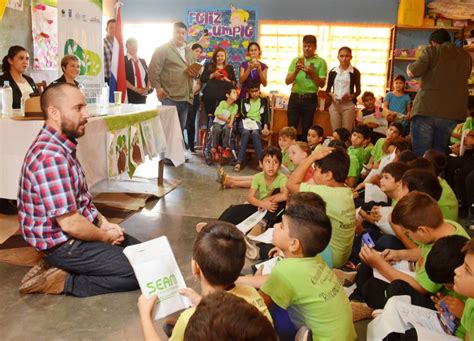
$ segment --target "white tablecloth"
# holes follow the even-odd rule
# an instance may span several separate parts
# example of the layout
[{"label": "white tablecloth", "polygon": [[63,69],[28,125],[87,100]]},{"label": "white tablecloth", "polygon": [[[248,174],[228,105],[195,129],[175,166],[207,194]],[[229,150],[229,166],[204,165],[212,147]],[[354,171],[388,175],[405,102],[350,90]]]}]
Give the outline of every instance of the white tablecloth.
[{"label": "white tablecloth", "polygon": [[[0,122],[0,198],[16,199],[22,164],[27,151],[45,122],[37,120],[23,121],[2,118]],[[85,173],[89,188],[107,177],[106,126],[103,117],[90,117],[86,130],[85,135],[78,140],[77,155]],[[172,106],[158,106],[159,114],[154,125],[163,135],[165,140],[161,141],[165,146],[165,157],[171,159],[176,167],[185,162],[182,135],[176,109]],[[111,106],[110,110],[122,113],[137,113],[155,108],[150,106],[125,104],[119,108]],[[95,111],[92,107],[91,111]]]}]

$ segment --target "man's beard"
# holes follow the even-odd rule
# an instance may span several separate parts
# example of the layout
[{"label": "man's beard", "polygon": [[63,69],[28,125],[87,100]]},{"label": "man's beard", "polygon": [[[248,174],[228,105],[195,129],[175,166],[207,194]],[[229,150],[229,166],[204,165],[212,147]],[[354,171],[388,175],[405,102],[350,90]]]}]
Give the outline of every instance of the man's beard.
[{"label": "man's beard", "polygon": [[65,135],[68,139],[73,140],[74,140],[81,137],[85,134],[85,128],[84,131],[79,131],[79,128],[83,126],[87,123],[87,120],[81,120],[77,127],[75,128],[70,126],[72,126],[73,125],[69,123],[71,122],[62,122],[61,130],[63,135]]}]

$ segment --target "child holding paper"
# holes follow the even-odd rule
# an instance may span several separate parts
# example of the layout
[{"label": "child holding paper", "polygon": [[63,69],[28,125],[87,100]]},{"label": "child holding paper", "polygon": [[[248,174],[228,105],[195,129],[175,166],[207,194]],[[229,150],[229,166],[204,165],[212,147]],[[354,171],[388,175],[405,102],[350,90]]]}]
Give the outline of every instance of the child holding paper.
[{"label": "child holding paper", "polygon": [[[243,234],[234,225],[219,221],[208,223],[203,227],[196,237],[193,248],[193,258],[191,264],[194,276],[200,283],[202,296],[189,288],[181,290],[180,293],[190,298],[194,306],[182,312],[175,325],[169,340],[184,340],[185,331],[189,320],[193,315],[202,297],[214,292],[225,291],[242,298],[257,308],[271,322],[272,320],[266,305],[255,289],[249,286],[241,285],[234,285],[245,263],[245,252],[246,248]],[[152,305],[147,304],[148,300],[141,296],[139,300],[139,309],[144,330],[145,338],[159,339],[157,334],[153,327],[151,316]]]},{"label": "child holding paper", "polygon": [[234,172],[239,172],[246,153],[248,142],[251,136],[256,155],[256,159],[260,160],[262,152],[261,138],[260,133],[267,137],[270,133],[268,126],[269,107],[268,98],[260,96],[260,84],[253,82],[248,85],[248,98],[242,100],[240,104],[240,111],[241,119],[239,123],[239,132],[241,136],[237,162],[234,168]]},{"label": "child holding paper", "polygon": [[[443,219],[440,209],[435,200],[426,194],[415,191],[407,194],[396,205],[392,213],[392,224],[399,225],[408,236],[419,244],[417,248],[405,250],[395,250],[387,249],[380,254],[366,245],[362,246],[360,258],[368,267],[359,268],[356,278],[357,288],[351,296],[351,300],[365,300],[366,304],[353,302],[353,311],[357,310],[358,314],[354,318],[358,320],[370,317],[372,309],[382,309],[386,301],[386,291],[392,281],[403,280],[407,289],[412,297],[429,295],[437,292],[441,286],[430,280],[425,269],[426,259],[434,242],[445,236],[454,235],[468,236],[462,226],[455,222]],[[414,278],[407,274],[399,271],[389,263],[403,260],[416,262],[415,274]],[[373,277],[372,269],[376,270],[390,282],[388,283]]]}]

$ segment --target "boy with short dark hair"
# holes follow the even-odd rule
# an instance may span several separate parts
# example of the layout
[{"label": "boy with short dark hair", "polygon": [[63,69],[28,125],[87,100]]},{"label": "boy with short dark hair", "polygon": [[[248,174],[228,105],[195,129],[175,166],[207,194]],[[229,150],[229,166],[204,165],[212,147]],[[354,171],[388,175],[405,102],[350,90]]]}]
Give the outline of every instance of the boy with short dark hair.
[{"label": "boy with short dark hair", "polygon": [[351,142],[351,146],[348,147],[347,151],[348,155],[357,158],[358,167],[354,176],[354,180],[347,184],[352,187],[356,185],[362,171],[363,167],[365,163],[365,152],[364,145],[370,142],[370,129],[365,125],[360,125],[354,127],[352,134],[350,138]]},{"label": "boy with short dark hair", "polygon": [[[338,267],[343,266],[350,256],[355,230],[355,209],[352,190],[344,184],[349,170],[350,162],[349,157],[343,148],[322,148],[306,158],[303,162],[291,175],[288,180],[287,186],[290,193],[303,192],[313,192],[319,195],[326,201],[327,207],[327,213],[331,221],[332,227],[332,235],[330,243],[334,267]],[[304,177],[308,168],[314,164],[315,169],[313,175],[314,184],[303,183]]]},{"label": "boy with short dark hair", "polygon": [[[391,282],[402,280],[406,289],[406,293],[416,299],[417,296],[425,296],[437,292],[442,285],[434,283],[428,276],[425,269],[426,259],[434,243],[442,237],[453,235],[468,236],[463,227],[455,222],[444,220],[440,210],[435,200],[426,194],[414,191],[407,194],[398,202],[392,213],[392,223],[401,226],[411,239],[418,243],[418,247],[406,250],[393,250],[387,249],[380,254],[367,246],[362,247],[360,257],[363,262],[374,269],[376,269]],[[361,290],[368,306],[375,309],[382,309],[387,299],[385,293],[389,284],[374,278],[369,279],[372,273],[358,274],[358,286]],[[415,278],[397,270],[391,266],[390,262],[395,262],[405,260],[416,262]],[[365,312],[370,314],[370,309]],[[364,279],[360,276],[367,277]]]},{"label": "boy with short dark hair", "polygon": [[[243,233],[232,224],[220,221],[215,221],[205,225],[197,235],[193,248],[192,270],[194,275],[200,282],[202,295],[205,296],[213,292],[226,291],[244,299],[257,308],[272,322],[271,316],[265,304],[254,288],[243,285],[234,285],[245,263],[246,246]],[[174,327],[170,340],[183,340],[187,323],[196,310],[195,306],[199,303],[202,297],[189,288],[180,291],[180,293],[190,298],[194,306],[182,312]],[[157,336],[151,321],[151,311],[139,308],[145,336]],[[140,298],[141,304],[146,305],[146,299]],[[148,305],[148,309],[153,308]]]},{"label": "boy with short dark hair", "polygon": [[324,131],[322,127],[318,125],[314,125],[308,130],[307,139],[308,145],[310,146],[311,150],[315,150],[318,146],[320,146],[324,139]]},{"label": "boy with short dark hair", "polygon": [[268,307],[274,303],[285,309],[289,308],[290,318],[297,328],[306,325],[312,332],[314,340],[334,338],[337,330],[337,339],[344,340],[353,340],[356,336],[352,322],[349,302],[345,293],[335,276],[318,254],[325,249],[331,237],[331,222],[327,216],[322,210],[306,205],[294,205],[287,209],[280,225],[275,227],[273,238],[273,244],[284,252],[285,258],[277,263],[267,280],[259,291]]},{"label": "boy with short dark hair", "polygon": [[240,171],[242,162],[243,162],[250,137],[251,137],[257,160],[261,160],[262,148],[261,138],[260,134],[267,137],[270,133],[268,129],[269,118],[269,107],[268,98],[260,96],[260,83],[252,82],[248,84],[248,98],[244,99],[240,102],[239,110],[241,119],[239,122],[240,144],[236,166],[234,166],[234,171]]},{"label": "boy with short dark hair", "polygon": [[369,168],[378,168],[379,165],[382,158],[387,155],[383,148],[385,141],[396,138],[400,136],[403,128],[400,123],[391,123],[386,130],[386,137],[379,138],[376,142],[371,152],[371,158],[369,162]]}]

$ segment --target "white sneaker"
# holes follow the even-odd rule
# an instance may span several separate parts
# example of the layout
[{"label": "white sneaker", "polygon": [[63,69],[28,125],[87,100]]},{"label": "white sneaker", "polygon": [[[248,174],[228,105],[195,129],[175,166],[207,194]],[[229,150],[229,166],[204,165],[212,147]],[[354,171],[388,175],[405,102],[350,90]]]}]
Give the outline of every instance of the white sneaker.
[{"label": "white sneaker", "polygon": [[254,244],[246,237],[244,237],[244,238],[246,245],[246,257],[251,260],[255,260],[259,259],[259,248]]},{"label": "white sneaker", "polygon": [[295,337],[295,341],[311,341],[313,340],[312,336],[312,332],[308,327],[304,326],[303,326],[298,329],[298,330]]}]

